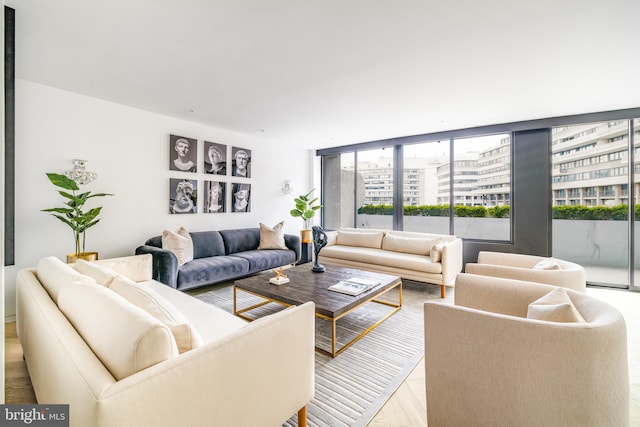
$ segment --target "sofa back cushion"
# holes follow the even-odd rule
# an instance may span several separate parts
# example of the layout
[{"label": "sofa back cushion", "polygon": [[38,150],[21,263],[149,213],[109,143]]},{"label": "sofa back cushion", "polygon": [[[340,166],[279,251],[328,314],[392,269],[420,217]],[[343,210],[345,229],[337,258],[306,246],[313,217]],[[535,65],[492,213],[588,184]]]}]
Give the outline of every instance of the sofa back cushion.
[{"label": "sofa back cushion", "polygon": [[91,277],[99,284],[108,287],[112,281],[118,274],[117,272],[105,266],[98,264],[93,261],[87,261],[79,259],[74,263],[73,267],[77,272]]},{"label": "sofa back cushion", "polygon": [[147,312],[165,325],[171,330],[177,345],[179,353],[183,353],[199,346],[203,343],[199,333],[192,326],[186,318],[170,301],[163,297],[148,286],[142,284],[138,284],[118,274],[110,284],[109,289],[122,296],[131,303]]},{"label": "sofa back cushion", "polygon": [[426,256],[430,256],[432,247],[437,244],[442,243],[442,238],[431,239],[433,238],[408,237],[387,233],[384,237],[382,243],[382,249],[384,250],[403,253],[413,254]]},{"label": "sofa back cushion", "polygon": [[376,231],[364,230],[360,231],[350,230],[338,230],[336,240],[336,244],[339,245],[361,247],[381,249],[384,232],[382,231]]},{"label": "sofa back cushion", "polygon": [[220,233],[224,242],[226,255],[244,251],[255,250],[258,248],[260,241],[260,233],[259,228],[254,228],[237,229],[227,230],[222,230]]},{"label": "sofa back cushion", "polygon": [[404,231],[394,230],[390,230],[386,232],[387,235],[391,235],[403,237],[408,237],[426,239],[435,239],[440,238],[444,242],[452,242],[456,240],[456,235],[441,234],[420,232]]},{"label": "sofa back cushion", "polygon": [[[193,258],[196,259],[221,255],[225,255],[225,244],[219,231],[204,231],[200,232],[192,232],[190,233],[193,244]],[[162,236],[155,236],[146,240],[145,245],[147,245],[162,248]]]},{"label": "sofa back cushion", "polygon": [[69,320],[80,335],[116,380],[121,380],[139,371],[176,356],[178,351],[174,338],[169,328],[143,310],[135,306],[116,293],[102,286],[77,286],[66,286],[60,290],[58,301],[59,308]]},{"label": "sofa back cushion", "polygon": [[58,303],[58,295],[62,288],[76,284],[97,284],[96,280],[91,277],[80,273],[73,269],[70,265],[66,264],[56,257],[50,256],[40,259],[37,266],[36,273],[38,279],[54,302]]},{"label": "sofa back cushion", "polygon": [[225,255],[225,244],[219,231],[203,231],[199,232],[190,232],[193,243],[194,255],[194,259]]}]

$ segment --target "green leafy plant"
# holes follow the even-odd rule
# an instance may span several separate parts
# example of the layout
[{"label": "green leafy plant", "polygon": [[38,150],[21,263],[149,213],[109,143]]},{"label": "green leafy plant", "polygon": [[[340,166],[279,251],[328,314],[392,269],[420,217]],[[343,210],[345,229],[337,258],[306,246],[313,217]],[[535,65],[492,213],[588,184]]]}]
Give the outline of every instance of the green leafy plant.
[{"label": "green leafy plant", "polygon": [[290,215],[293,217],[299,217],[303,219],[303,225],[304,229],[310,229],[309,224],[310,220],[314,217],[317,211],[323,207],[323,205],[315,205],[319,200],[317,197],[312,199],[311,194],[316,190],[314,188],[306,194],[298,196],[294,199],[295,205],[295,209],[290,210]]},{"label": "green leafy plant", "polygon": [[57,187],[62,188],[57,192],[66,200],[65,207],[50,208],[41,210],[49,213],[67,225],[73,230],[76,254],[85,252],[85,231],[99,222],[98,217],[101,211],[102,207],[97,207],[86,210],[82,210],[85,204],[90,198],[109,196],[113,194],[103,193],[96,193],[86,192],[78,194],[79,188],[76,182],[72,179],[64,175],[53,173],[46,173],[47,176],[51,183]]}]

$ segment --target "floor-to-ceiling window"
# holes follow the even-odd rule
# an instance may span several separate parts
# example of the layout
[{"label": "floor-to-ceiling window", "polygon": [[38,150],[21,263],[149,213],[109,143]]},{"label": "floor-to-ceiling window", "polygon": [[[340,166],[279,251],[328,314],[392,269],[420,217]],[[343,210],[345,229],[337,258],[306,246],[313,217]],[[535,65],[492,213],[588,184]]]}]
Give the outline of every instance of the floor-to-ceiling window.
[{"label": "floor-to-ceiling window", "polygon": [[394,183],[394,155],[393,146],[369,150],[357,150],[357,161],[356,174],[358,181],[362,181],[362,185],[356,188],[357,209],[356,228],[393,229]]},{"label": "floor-to-ceiling window", "polygon": [[[415,231],[448,234],[452,231],[458,237],[496,241],[506,241],[510,239],[510,192],[511,168],[510,133],[443,140],[403,145],[400,152],[393,147],[385,147],[323,156],[324,189],[327,193],[323,203],[325,215],[324,225],[329,229],[348,227],[384,229],[401,228],[406,231]],[[401,189],[402,209],[398,212],[394,207],[397,188]],[[402,162],[395,160],[395,152],[402,153]],[[455,153],[452,166],[450,153],[452,145]],[[353,208],[346,203],[352,203],[357,215],[352,218]],[[394,227],[394,223],[399,223],[400,227]]]},{"label": "floor-to-ceiling window", "polygon": [[[322,184],[322,198],[324,206],[322,213],[324,227],[328,229],[336,229],[354,226],[356,200],[356,187],[362,185],[361,180],[357,179],[354,172],[355,160],[355,155],[353,151],[344,153],[324,156],[322,158],[323,177]],[[362,189],[357,194],[363,194]]]},{"label": "floor-to-ceiling window", "polygon": [[614,120],[556,127],[552,130],[552,185],[551,191],[553,216],[553,256],[580,263],[586,269],[588,283],[627,287],[629,283],[630,252],[629,213],[629,184],[634,185],[637,180],[635,174],[630,174],[629,159],[630,136],[629,131],[630,120]]},{"label": "floor-to-ceiling window", "polygon": [[463,238],[468,238],[490,240],[510,240],[510,211],[511,165],[510,134],[498,134],[494,135],[455,139],[453,143],[454,149],[453,178],[454,228],[456,236]]},{"label": "floor-to-ceiling window", "polygon": [[[640,223],[628,220],[639,210],[640,155],[629,147],[640,145],[640,108],[533,120],[403,137],[318,150],[323,160],[323,185],[342,180],[341,191],[348,191],[350,204],[336,203],[335,185],[323,188],[323,224],[330,229],[348,226],[357,227],[388,228],[439,233],[452,233],[464,239],[464,263],[476,261],[479,250],[492,250],[560,257],[575,261],[586,266],[588,283],[640,289],[640,250],[636,250],[636,242],[640,243]],[[368,170],[394,169],[386,174],[362,174]]]},{"label": "floor-to-ceiling window", "polygon": [[449,172],[441,173],[443,165],[449,165],[449,139],[442,141],[425,142],[403,146],[403,191],[402,195],[403,205],[403,230],[408,231],[427,232],[441,234],[449,234],[449,202],[443,203],[440,196],[444,192],[449,193]]}]

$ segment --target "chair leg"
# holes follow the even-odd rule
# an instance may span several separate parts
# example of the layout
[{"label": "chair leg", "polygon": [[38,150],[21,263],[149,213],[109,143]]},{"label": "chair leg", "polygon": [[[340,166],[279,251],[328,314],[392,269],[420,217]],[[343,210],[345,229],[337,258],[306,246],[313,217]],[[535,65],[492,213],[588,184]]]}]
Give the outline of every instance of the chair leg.
[{"label": "chair leg", "polygon": [[298,412],[298,426],[301,427],[306,427],[307,425],[307,419],[306,410],[306,406],[303,406]]},{"label": "chair leg", "polygon": [[442,285],[441,286],[441,298],[445,299],[445,288],[446,288],[444,284]]}]

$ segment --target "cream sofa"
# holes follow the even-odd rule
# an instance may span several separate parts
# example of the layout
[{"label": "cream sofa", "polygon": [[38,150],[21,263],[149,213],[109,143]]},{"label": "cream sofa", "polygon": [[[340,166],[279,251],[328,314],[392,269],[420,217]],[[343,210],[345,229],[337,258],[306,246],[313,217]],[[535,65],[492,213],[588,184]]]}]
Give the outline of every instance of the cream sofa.
[{"label": "cream sofa", "polygon": [[42,258],[36,269],[20,270],[17,280],[17,331],[38,403],[69,404],[71,426],[115,427],[232,425],[237,426],[278,426],[297,413],[302,426],[306,421],[306,405],[314,395],[314,307],[312,303],[290,308],[250,323],[174,289],[149,279],[152,273],[151,254],[88,263],[80,261],[73,267],[53,257]]},{"label": "cream sofa", "polygon": [[586,292],[586,275],[583,267],[578,264],[556,258],[550,258],[524,254],[504,253],[488,251],[481,251],[478,255],[478,263],[466,263],[465,268],[466,273],[548,284],[568,288],[582,292]]},{"label": "cream sofa", "polygon": [[[436,301],[426,302],[424,306],[426,395],[428,425],[467,426],[629,426],[629,384],[626,327],[624,319],[617,309],[587,294],[568,289],[536,283],[461,273],[456,280],[454,305]],[[565,292],[569,301],[562,304],[537,305],[537,310],[532,310],[533,302],[552,293]],[[577,321],[565,319],[539,320],[541,315],[549,317],[556,308],[564,317],[566,307],[574,309],[583,317]]]},{"label": "cream sofa", "polygon": [[441,298],[445,297],[445,286],[453,286],[456,275],[462,270],[463,260],[463,252],[462,240],[451,235],[370,229],[360,229],[347,228],[327,232],[328,244],[320,251],[318,261],[323,264],[331,264],[396,275],[406,279],[441,285]]}]

